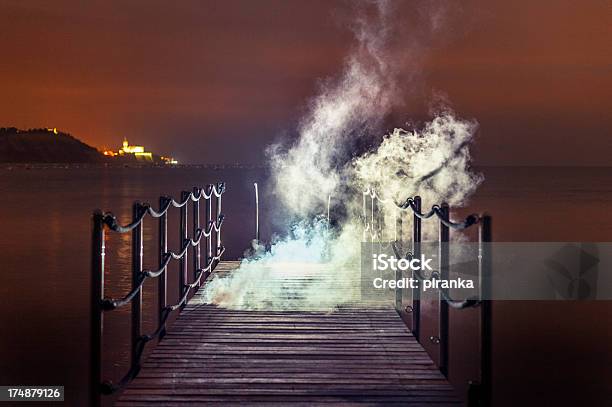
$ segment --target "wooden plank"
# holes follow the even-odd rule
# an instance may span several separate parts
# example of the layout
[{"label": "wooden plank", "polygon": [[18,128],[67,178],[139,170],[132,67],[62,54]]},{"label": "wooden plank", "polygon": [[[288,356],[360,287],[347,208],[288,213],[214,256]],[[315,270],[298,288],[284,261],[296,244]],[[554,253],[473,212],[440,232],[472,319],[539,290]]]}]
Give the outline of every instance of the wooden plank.
[{"label": "wooden plank", "polygon": [[[305,405],[350,406],[354,405],[457,406],[462,404],[450,385],[392,308],[360,304],[341,308],[332,312],[311,310],[274,310],[252,311],[224,309],[204,304],[195,296],[178,318],[163,340],[144,363],[140,374],[119,397],[116,406],[182,406],[189,404],[222,405]],[[216,269],[228,274],[239,264],[222,262]],[[316,278],[292,279],[291,284],[316,283]]]}]

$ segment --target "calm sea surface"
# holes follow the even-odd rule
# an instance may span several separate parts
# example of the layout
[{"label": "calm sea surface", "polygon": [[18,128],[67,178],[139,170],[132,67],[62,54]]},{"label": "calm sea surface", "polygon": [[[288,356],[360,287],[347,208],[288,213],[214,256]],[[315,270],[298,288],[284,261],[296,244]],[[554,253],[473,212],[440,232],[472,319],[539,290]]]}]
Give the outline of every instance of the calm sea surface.
[{"label": "calm sea surface", "polygon": [[[259,182],[262,189],[262,239],[268,238],[271,232],[264,171],[259,170],[179,168],[11,168],[0,168],[0,295],[3,309],[0,315],[0,385],[66,385],[66,405],[86,406],[89,341],[89,277],[91,214],[95,208],[113,211],[125,224],[129,219],[133,202],[137,200],[152,202],[156,208],[159,195],[169,194],[178,199],[181,190],[218,181],[228,183],[222,206],[227,217],[223,232],[227,258],[240,258],[254,234],[253,182]],[[495,397],[500,405],[513,405],[529,399],[534,405],[546,405],[552,402],[571,405],[587,395],[594,405],[604,405],[611,392],[609,379],[612,375],[612,305],[608,302],[514,302],[495,303],[494,341]],[[486,180],[467,208],[455,214],[486,210],[493,215],[494,241],[610,241],[612,234],[612,168],[487,168],[483,170]],[[477,328],[475,314],[451,315],[451,379],[460,389],[466,378],[474,377]],[[117,379],[126,371],[129,339],[128,307],[108,315],[105,327],[105,378]],[[129,235],[113,236],[107,244],[107,296],[120,296],[129,290]],[[145,266],[156,264],[156,224],[148,221],[145,225]],[[155,315],[152,310],[156,302],[154,282],[145,283],[145,331],[153,331]],[[423,332],[435,330],[435,308],[425,310]],[[177,248],[176,219],[173,215],[169,223],[170,247]],[[427,347],[435,359],[434,344]],[[556,399],[549,396],[553,391],[562,395]]]}]

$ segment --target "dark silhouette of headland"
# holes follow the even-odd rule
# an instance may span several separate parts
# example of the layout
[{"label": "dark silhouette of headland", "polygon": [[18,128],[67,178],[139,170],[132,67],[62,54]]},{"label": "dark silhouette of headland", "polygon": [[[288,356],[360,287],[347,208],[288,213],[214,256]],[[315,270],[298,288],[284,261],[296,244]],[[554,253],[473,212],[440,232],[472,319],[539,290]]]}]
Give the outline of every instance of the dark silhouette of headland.
[{"label": "dark silhouette of headland", "polygon": [[109,150],[100,151],[67,133],[59,131],[55,128],[38,128],[23,130],[12,127],[1,127],[0,132],[0,163],[41,163],[48,164],[52,163],[133,164],[143,165],[168,164],[177,164],[175,160],[170,157],[164,157],[149,152],[145,152],[143,146],[129,146],[124,139],[124,147],[116,153]]},{"label": "dark silhouette of headland", "polygon": [[69,134],[60,132],[55,129],[37,129],[21,130],[10,126],[10,128],[0,128],[0,162],[5,163],[101,163],[105,161],[105,156],[95,148],[84,143]]}]

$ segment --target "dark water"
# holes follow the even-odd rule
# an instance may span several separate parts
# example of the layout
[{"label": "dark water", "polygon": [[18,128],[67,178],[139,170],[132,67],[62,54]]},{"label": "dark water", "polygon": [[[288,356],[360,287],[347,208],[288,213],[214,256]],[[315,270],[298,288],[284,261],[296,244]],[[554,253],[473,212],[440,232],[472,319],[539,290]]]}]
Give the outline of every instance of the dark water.
[{"label": "dark water", "polygon": [[[612,394],[612,301],[498,301],[493,304],[493,374],[495,406],[528,406],[598,406],[611,405]],[[489,211],[493,217],[493,241],[552,241],[612,241],[612,168],[561,168],[531,167],[527,168],[483,168],[486,180],[466,209],[458,213]],[[462,311],[451,310],[450,377],[457,387],[476,374],[473,353],[478,351],[478,334],[477,313],[462,315]],[[432,306],[429,317],[429,332],[433,331],[436,308]],[[428,350],[435,354],[434,346],[428,345]]]},{"label": "dark water", "polygon": [[[87,405],[88,340],[91,214],[95,208],[112,211],[124,223],[129,223],[133,203],[137,200],[151,202],[156,207],[160,195],[171,195],[178,200],[181,191],[219,181],[227,182],[227,190],[223,197],[223,211],[228,218],[222,230],[227,258],[236,258],[242,255],[254,235],[254,201],[253,182],[263,182],[263,170],[217,170],[190,168],[72,168],[0,169],[0,222],[3,232],[0,238],[0,293],[3,305],[0,340],[0,384],[54,384],[66,386],[66,405]],[[105,378],[117,380],[126,372],[129,340],[129,306],[105,315],[104,358]],[[106,263],[106,296],[122,297],[130,289],[130,234],[108,234]],[[144,330],[151,333],[154,329],[156,295],[155,281],[145,283],[144,300]],[[157,225],[151,221],[145,221],[145,266],[156,264]],[[178,249],[178,210],[174,208],[169,217],[169,248]],[[169,274],[169,303],[175,303],[178,297],[178,269]]]},{"label": "dark water", "polygon": [[[86,405],[87,395],[89,292],[90,216],[94,208],[111,210],[127,223],[134,200],[157,202],[159,195],[170,194],[178,198],[180,190],[221,180],[227,182],[228,189],[222,201],[227,218],[223,233],[228,258],[238,258],[248,246],[254,232],[252,183],[257,180],[265,191],[265,174],[261,171],[237,169],[217,171],[193,168],[91,168],[11,169],[0,169],[0,292],[3,309],[0,322],[0,384],[66,385],[66,405]],[[604,405],[611,399],[612,349],[612,305],[608,302],[508,302],[497,302],[494,307],[494,371],[496,405]],[[486,180],[467,209],[457,212],[456,216],[472,211],[490,211],[494,220],[494,241],[609,241],[612,234],[612,169],[532,168],[484,168]],[[478,326],[474,311],[452,312],[450,378],[458,387],[476,375]],[[117,380],[125,371],[128,352],[129,321],[127,308],[111,314],[106,320],[104,377]],[[107,295],[118,296],[129,289],[129,234],[123,238],[115,236],[108,241]],[[156,226],[150,222],[145,224],[145,265],[155,263]],[[155,304],[155,285],[145,284],[145,331],[152,331],[155,315],[149,311]],[[423,333],[435,333],[435,304],[424,310]],[[271,234],[266,195],[262,193],[263,239]],[[171,233],[170,248],[177,248],[177,238]],[[176,216],[170,219],[169,231],[175,231]],[[437,350],[434,345],[426,345],[435,359]]]}]

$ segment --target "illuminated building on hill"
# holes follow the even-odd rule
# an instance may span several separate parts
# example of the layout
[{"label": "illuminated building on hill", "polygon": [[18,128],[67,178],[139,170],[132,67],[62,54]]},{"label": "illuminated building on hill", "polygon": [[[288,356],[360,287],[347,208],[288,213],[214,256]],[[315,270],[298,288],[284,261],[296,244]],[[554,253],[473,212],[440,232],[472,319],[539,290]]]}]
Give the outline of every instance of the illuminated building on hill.
[{"label": "illuminated building on hill", "polygon": [[126,138],[124,138],[122,146],[117,152],[105,148],[101,151],[105,156],[112,157],[120,156],[125,157],[132,155],[138,160],[151,161],[157,161],[161,160],[161,162],[171,165],[178,164],[178,163],[174,158],[165,156],[155,157],[154,158],[153,153],[145,151],[145,148],[142,146],[130,145]]},{"label": "illuminated building on hill", "polygon": [[153,156],[151,152],[146,152],[143,146],[130,146],[127,140],[124,137],[123,145],[118,154],[123,155],[133,154],[137,159],[143,159],[149,161],[153,161]]}]

